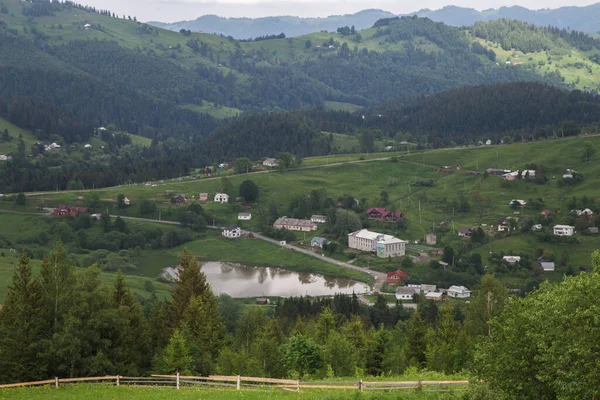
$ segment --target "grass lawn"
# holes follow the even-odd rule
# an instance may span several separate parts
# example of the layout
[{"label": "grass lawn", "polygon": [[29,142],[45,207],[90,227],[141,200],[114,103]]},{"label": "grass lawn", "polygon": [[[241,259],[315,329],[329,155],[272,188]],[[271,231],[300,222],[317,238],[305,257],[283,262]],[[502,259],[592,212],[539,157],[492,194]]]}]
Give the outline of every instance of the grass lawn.
[{"label": "grass lawn", "polygon": [[392,399],[427,399],[456,398],[455,394],[449,393],[441,395],[437,393],[417,392],[411,389],[407,390],[387,392],[376,391],[359,393],[355,390],[315,390],[305,389],[298,393],[274,389],[268,389],[262,390],[258,389],[237,391],[230,389],[183,389],[178,391],[170,388],[140,388],[125,386],[116,387],[104,385],[75,385],[56,388],[50,387],[10,389],[0,390],[0,398],[7,400],[27,400],[31,399],[52,400],[68,400],[73,399],[102,400],[123,399],[138,400],[203,399],[210,400],[215,399],[238,399],[259,400],[282,399],[321,400],[328,400],[348,398],[361,399],[379,399],[383,400]]},{"label": "grass lawn", "polygon": [[4,132],[4,130],[8,130],[10,137],[11,135],[12,140],[8,142],[0,142],[0,155],[7,155],[17,150],[19,142],[19,136],[21,135],[25,144],[25,149],[28,154],[31,146],[39,140],[31,132],[24,129],[20,128],[4,119],[0,118],[0,133]]},{"label": "grass lawn", "polygon": [[198,113],[205,113],[210,115],[218,119],[222,119],[229,118],[237,116],[243,112],[236,108],[228,107],[220,105],[217,105],[211,102],[204,101],[202,105],[191,104],[187,104],[182,107]]}]

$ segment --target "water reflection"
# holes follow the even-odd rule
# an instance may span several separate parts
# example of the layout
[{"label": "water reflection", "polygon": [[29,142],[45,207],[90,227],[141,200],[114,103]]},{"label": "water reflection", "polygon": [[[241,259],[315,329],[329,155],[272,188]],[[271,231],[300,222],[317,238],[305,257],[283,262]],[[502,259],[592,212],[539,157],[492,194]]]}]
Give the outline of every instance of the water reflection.
[{"label": "water reflection", "polygon": [[203,263],[202,269],[215,294],[226,293],[234,297],[275,296],[288,297],[292,296],[309,295],[313,296],[332,295],[336,293],[365,293],[370,289],[366,284],[342,278],[328,277],[310,273],[300,273],[269,267],[250,267],[232,263],[212,262]]}]

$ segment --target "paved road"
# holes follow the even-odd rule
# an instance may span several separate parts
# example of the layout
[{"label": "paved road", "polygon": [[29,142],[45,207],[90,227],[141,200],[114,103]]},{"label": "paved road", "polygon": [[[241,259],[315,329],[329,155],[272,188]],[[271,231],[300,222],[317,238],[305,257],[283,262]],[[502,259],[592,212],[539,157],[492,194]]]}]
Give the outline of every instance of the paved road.
[{"label": "paved road", "polygon": [[[303,248],[288,244],[281,246],[279,241],[265,236],[259,233],[252,232],[255,238],[275,244],[288,249],[294,251],[313,257],[330,264],[357,271],[367,273],[374,277],[375,281],[373,291],[379,291],[385,280],[386,274],[371,270],[333,259]],[[146,222],[159,223],[173,225],[180,225],[180,223],[173,221],[157,221],[159,220],[131,217],[121,216],[122,219],[132,220]],[[222,229],[222,227],[218,227],[208,226],[208,228],[215,229]],[[242,233],[249,234],[249,231],[242,231]],[[112,218],[116,218],[118,215],[111,215]]]}]

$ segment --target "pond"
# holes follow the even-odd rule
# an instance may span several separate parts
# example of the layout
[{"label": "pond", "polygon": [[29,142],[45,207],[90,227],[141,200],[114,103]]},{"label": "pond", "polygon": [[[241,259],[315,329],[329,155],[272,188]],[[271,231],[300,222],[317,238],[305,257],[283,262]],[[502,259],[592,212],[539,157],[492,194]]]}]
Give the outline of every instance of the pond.
[{"label": "pond", "polygon": [[[356,293],[365,293],[370,290],[367,284],[343,278],[332,277],[308,273],[294,272],[272,267],[251,267],[239,264],[220,262],[207,262],[202,265],[202,270],[216,295],[224,293],[236,298],[266,296],[290,297],[295,296],[324,296],[339,293],[349,294]],[[162,274],[174,277],[176,271],[172,268],[165,268]]]}]

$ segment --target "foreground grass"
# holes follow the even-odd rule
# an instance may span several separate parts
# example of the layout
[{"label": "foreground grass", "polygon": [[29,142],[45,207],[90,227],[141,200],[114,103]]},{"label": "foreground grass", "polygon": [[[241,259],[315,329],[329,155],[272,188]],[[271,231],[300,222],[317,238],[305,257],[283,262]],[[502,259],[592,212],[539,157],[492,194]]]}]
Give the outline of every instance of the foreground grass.
[{"label": "foreground grass", "polygon": [[56,400],[85,399],[90,400],[119,399],[142,400],[199,399],[255,399],[260,400],[283,399],[322,400],[337,399],[379,399],[383,400],[392,399],[427,399],[456,398],[456,394],[450,392],[442,394],[438,393],[417,392],[413,390],[407,390],[388,392],[359,392],[355,390],[305,390],[298,393],[278,390],[249,390],[239,391],[223,389],[183,389],[178,391],[170,388],[140,388],[124,386],[117,387],[102,385],[75,385],[56,388],[50,387],[9,389],[0,391],[0,400],[27,400],[31,399]]}]

